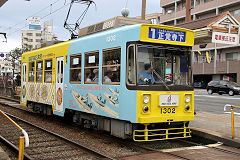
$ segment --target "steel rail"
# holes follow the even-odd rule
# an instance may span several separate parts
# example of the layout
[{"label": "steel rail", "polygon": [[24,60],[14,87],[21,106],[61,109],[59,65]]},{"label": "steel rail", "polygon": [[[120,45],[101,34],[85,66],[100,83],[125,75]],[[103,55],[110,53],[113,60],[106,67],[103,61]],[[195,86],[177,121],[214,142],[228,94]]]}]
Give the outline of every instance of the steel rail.
[{"label": "steel rail", "polygon": [[[0,138],[2,142],[11,148],[11,150],[12,150],[16,153],[16,157],[17,156],[19,152],[19,148],[6,139],[0,135]],[[26,153],[24,153],[24,160],[31,160],[32,158]]]},{"label": "steel rail", "polygon": [[92,149],[88,147],[73,141],[62,136],[51,131],[45,129],[36,125],[26,121],[16,116],[6,113],[9,116],[25,123],[42,131],[49,134],[53,135],[58,138],[66,142],[72,144],[70,145],[74,145],[74,146],[84,150],[89,153],[94,155],[100,158],[104,158],[112,160],[116,160],[114,159],[116,158],[110,157]]}]

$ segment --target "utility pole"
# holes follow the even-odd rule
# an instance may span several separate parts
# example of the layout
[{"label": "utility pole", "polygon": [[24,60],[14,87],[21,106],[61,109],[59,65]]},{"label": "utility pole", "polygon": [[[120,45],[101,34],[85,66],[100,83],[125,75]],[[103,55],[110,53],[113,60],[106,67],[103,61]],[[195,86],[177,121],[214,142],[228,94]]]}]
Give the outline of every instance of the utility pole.
[{"label": "utility pole", "polygon": [[142,0],[142,11],[141,16],[142,20],[145,20],[145,16],[146,8],[146,0]]},{"label": "utility pole", "polygon": [[185,23],[192,21],[191,20],[191,0],[186,0],[186,12]]}]

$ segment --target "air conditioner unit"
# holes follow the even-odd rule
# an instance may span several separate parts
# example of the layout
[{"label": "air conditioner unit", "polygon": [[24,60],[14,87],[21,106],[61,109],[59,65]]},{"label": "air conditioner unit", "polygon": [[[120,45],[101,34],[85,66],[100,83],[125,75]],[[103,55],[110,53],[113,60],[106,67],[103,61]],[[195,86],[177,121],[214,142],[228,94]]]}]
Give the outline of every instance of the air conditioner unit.
[{"label": "air conditioner unit", "polygon": [[167,13],[170,14],[174,11],[172,10],[168,10]]}]

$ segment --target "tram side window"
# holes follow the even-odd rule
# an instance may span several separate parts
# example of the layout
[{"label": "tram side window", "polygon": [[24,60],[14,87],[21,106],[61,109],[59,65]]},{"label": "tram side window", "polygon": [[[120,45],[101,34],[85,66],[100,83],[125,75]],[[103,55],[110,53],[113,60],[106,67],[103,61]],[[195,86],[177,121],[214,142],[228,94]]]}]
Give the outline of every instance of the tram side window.
[{"label": "tram side window", "polygon": [[28,81],[30,82],[34,82],[34,78],[35,66],[35,62],[29,62],[29,72]]},{"label": "tram side window", "polygon": [[52,83],[52,60],[45,60],[45,67],[44,78],[44,82],[47,83]]},{"label": "tram side window", "polygon": [[36,70],[37,68],[36,73],[36,81],[38,82],[42,82],[43,76],[42,78],[43,72],[43,61],[37,61],[36,66]]},{"label": "tram side window", "polygon": [[84,76],[84,81],[86,84],[89,83],[97,84],[99,80],[99,51],[94,51],[96,52],[91,52],[85,53],[85,59]]},{"label": "tram side window", "polygon": [[74,55],[70,56],[70,82],[73,83],[81,83],[81,54],[77,54],[79,55]]},{"label": "tram side window", "polygon": [[128,48],[128,52],[127,67],[127,83],[131,85],[136,84],[136,80],[135,65],[135,59],[134,50],[134,46],[129,46]]},{"label": "tram side window", "polygon": [[120,67],[121,61],[120,63],[121,57],[121,48],[111,48],[113,49],[109,49],[103,50],[103,60],[102,75],[103,73],[102,80],[103,84],[120,84]]}]

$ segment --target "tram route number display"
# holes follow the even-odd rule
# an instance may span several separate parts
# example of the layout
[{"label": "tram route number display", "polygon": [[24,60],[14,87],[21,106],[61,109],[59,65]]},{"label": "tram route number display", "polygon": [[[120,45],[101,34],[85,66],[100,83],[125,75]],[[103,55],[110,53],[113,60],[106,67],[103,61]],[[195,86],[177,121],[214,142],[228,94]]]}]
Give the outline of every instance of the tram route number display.
[{"label": "tram route number display", "polygon": [[174,114],[175,112],[176,114],[176,109],[174,108],[161,108],[160,114],[161,112],[161,114],[165,114],[170,113],[168,114],[172,113]]}]

